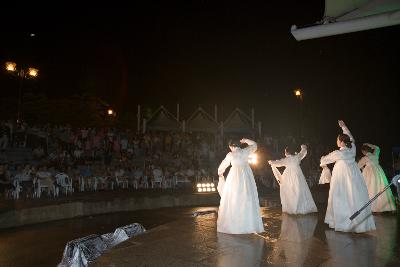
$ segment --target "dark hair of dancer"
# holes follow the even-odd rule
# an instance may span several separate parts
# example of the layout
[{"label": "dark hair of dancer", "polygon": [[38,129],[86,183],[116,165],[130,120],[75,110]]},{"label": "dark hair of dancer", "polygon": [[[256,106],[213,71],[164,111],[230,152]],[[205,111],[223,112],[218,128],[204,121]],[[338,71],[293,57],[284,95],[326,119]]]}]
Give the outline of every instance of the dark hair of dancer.
[{"label": "dark hair of dancer", "polygon": [[229,143],[229,146],[235,147],[239,147],[241,146],[241,142],[240,144],[239,140],[234,139],[230,139],[228,145]]},{"label": "dark hair of dancer", "polygon": [[338,137],[339,141],[343,141],[344,142],[346,147],[351,148],[352,146],[352,142],[350,138],[347,134],[339,134]]},{"label": "dark hair of dancer", "polygon": [[288,145],[287,147],[286,145],[285,151],[287,154],[294,155],[296,152],[296,147],[293,145]]},{"label": "dark hair of dancer", "polygon": [[361,151],[372,153],[374,152],[374,149],[367,145],[363,144],[361,148]]}]

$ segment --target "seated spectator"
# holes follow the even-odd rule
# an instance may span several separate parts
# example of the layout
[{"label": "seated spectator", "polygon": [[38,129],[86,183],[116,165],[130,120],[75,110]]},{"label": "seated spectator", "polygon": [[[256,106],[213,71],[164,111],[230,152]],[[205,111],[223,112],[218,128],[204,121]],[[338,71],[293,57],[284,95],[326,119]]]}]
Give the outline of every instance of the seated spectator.
[{"label": "seated spectator", "polygon": [[13,189],[12,182],[10,178],[10,174],[9,173],[4,165],[0,165],[0,194],[1,194],[5,197],[7,197],[9,192],[9,191]]}]

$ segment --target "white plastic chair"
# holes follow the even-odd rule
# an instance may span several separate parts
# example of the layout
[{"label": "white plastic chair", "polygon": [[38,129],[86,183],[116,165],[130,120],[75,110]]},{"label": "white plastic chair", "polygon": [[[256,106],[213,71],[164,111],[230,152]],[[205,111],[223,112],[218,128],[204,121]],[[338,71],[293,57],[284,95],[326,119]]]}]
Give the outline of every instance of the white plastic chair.
[{"label": "white plastic chair", "polygon": [[[72,194],[74,190],[72,184],[72,180],[67,174],[63,173],[59,173],[55,175],[56,182],[59,186],[65,190],[65,195],[69,195],[67,194],[70,193]],[[59,195],[59,187],[58,187],[54,185],[54,195],[57,196]]]},{"label": "white plastic chair", "polygon": [[153,180],[151,181],[152,187],[153,189],[157,183],[158,185],[159,183],[160,188],[163,188],[163,183],[164,179],[162,171],[159,169],[154,169],[153,172]]},{"label": "white plastic chair", "polygon": [[147,189],[148,187],[149,189],[148,176],[144,175],[146,176],[143,176],[143,187]]},{"label": "white plastic chair", "polygon": [[189,181],[183,176],[178,174],[175,174],[173,177],[173,183],[175,188],[179,183],[185,184]]},{"label": "white plastic chair", "polygon": [[80,192],[84,192],[85,190],[85,181],[84,177],[80,175],[79,178],[79,190]]},{"label": "white plastic chair", "polygon": [[123,189],[128,188],[129,183],[128,179],[125,178],[127,177],[119,176],[115,176],[115,179],[118,187],[121,187],[121,184]]},{"label": "white plastic chair", "polygon": [[34,197],[40,198],[41,196],[41,194],[44,190],[45,188],[49,193],[49,186],[41,183],[41,179],[37,177],[34,180],[34,189],[35,187],[34,193]]},{"label": "white plastic chair", "polygon": [[21,192],[22,188],[19,181],[14,179],[13,184],[14,189],[10,192],[13,199],[19,199],[19,193]]},{"label": "white plastic chair", "polygon": [[131,186],[136,189],[138,189],[139,185],[139,184],[138,180],[133,177],[133,179],[128,180],[128,184],[130,181]]},{"label": "white plastic chair", "polygon": [[161,176],[154,176],[154,180],[151,181],[152,188],[153,188],[157,185],[155,184],[159,184],[160,188],[163,188],[163,177]]}]

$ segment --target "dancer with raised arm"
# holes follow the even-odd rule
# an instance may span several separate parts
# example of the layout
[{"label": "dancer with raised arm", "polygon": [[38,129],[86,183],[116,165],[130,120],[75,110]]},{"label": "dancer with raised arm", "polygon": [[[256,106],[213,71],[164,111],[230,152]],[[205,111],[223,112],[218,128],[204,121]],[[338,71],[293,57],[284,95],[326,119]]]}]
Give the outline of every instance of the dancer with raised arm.
[{"label": "dancer with raised arm", "polygon": [[[273,172],[280,184],[280,195],[282,207],[282,212],[285,212],[289,214],[306,214],[318,211],[300,166],[300,162],[307,155],[307,149],[306,145],[301,145],[301,151],[297,154],[292,147],[286,147],[285,152],[285,158],[273,161],[272,160],[268,161],[272,168]],[[284,167],[286,167],[282,175],[276,167]]]},{"label": "dancer with raised arm", "polygon": [[[223,180],[223,175],[227,167],[231,166],[223,187],[219,187],[219,192],[221,196],[220,204],[218,213],[217,230],[219,232],[231,234],[240,234],[259,233],[264,231],[260,209],[257,189],[253,174],[248,162],[249,155],[253,153],[257,150],[257,143],[248,139],[242,139],[238,142],[230,141],[229,144],[230,151],[226,156],[218,168],[218,174],[220,177],[220,181]],[[246,148],[240,148],[240,144],[248,144]]]},{"label": "dancer with raised arm", "polygon": [[[381,191],[388,185],[388,181],[384,172],[382,168],[379,163],[380,147],[370,144],[363,144],[361,150],[364,156],[359,160],[358,165],[362,172],[365,182],[367,186],[369,197],[372,198]],[[371,208],[372,212],[396,211],[395,201],[390,189],[381,195],[372,203]]]},{"label": "dancer with raised arm", "polygon": [[320,165],[322,167],[335,162],[332,173],[328,202],[325,221],[329,226],[337,231],[361,233],[376,229],[374,220],[369,206],[354,220],[350,220],[350,216],[358,210],[364,203],[368,202],[369,198],[367,188],[363,177],[360,170],[355,162],[356,150],[353,137],[343,121],[337,121],[344,132],[337,137],[337,145],[340,149],[334,151],[327,155],[322,157]]}]

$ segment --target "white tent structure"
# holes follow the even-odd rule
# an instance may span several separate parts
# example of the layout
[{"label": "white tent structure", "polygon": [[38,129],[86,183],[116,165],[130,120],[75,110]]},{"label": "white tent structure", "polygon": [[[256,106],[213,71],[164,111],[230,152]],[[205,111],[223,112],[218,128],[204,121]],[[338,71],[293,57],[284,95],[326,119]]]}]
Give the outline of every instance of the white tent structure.
[{"label": "white tent structure", "polygon": [[218,124],[210,114],[206,112],[203,108],[199,107],[187,120],[188,121],[184,122],[185,127],[184,131],[199,132],[215,133],[219,130],[219,126]]},{"label": "white tent structure", "polygon": [[146,123],[145,119],[144,122],[143,132],[147,131],[146,130],[146,129],[150,130],[163,131],[179,131],[183,128],[181,124],[173,114],[167,110],[164,106],[160,106],[152,115]]},{"label": "white tent structure", "polygon": [[252,124],[252,119],[246,114],[242,111],[240,109],[236,108],[223,123],[223,131],[224,133],[237,134],[249,134],[254,133],[254,128]]},{"label": "white tent structure", "polygon": [[325,13],[323,19],[310,26],[299,28],[294,24],[291,28],[291,33],[298,41],[348,33],[384,27],[396,25],[400,24],[400,0],[325,0]]}]

